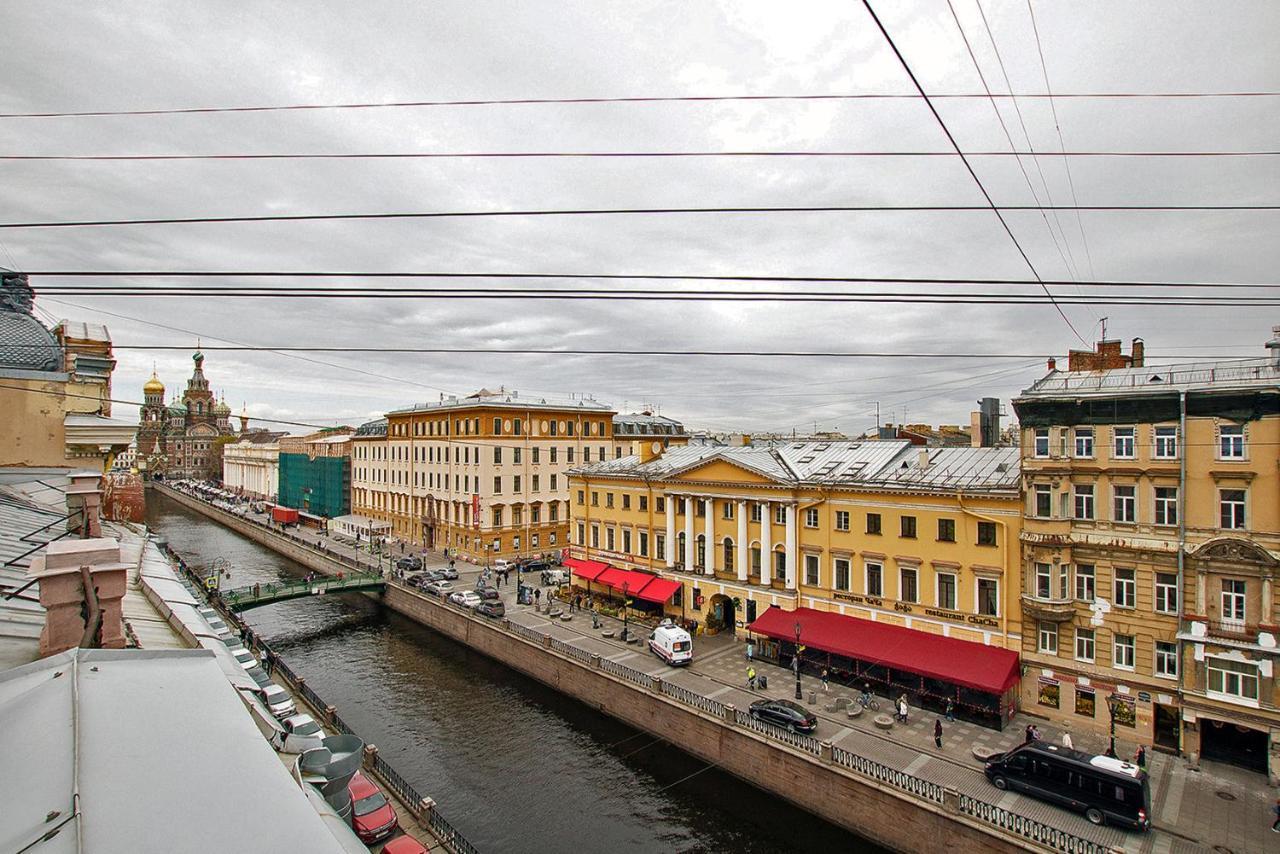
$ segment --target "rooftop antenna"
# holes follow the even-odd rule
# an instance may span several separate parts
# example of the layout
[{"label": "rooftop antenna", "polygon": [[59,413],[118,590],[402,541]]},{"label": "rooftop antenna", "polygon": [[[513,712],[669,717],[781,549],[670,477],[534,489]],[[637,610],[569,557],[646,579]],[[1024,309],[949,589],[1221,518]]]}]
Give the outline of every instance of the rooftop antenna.
[{"label": "rooftop antenna", "polygon": [[1107,340],[1107,322],[1110,316],[1105,316],[1100,318],[1101,328],[1101,337],[1103,341]]}]

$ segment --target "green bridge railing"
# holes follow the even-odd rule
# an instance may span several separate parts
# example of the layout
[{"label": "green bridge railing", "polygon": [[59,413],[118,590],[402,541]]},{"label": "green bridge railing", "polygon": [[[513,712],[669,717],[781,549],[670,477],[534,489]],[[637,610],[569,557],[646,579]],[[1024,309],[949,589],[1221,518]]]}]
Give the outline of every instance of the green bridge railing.
[{"label": "green bridge railing", "polygon": [[231,610],[239,611],[287,600],[309,596],[348,591],[379,590],[385,589],[386,582],[381,575],[369,573],[357,573],[342,578],[326,577],[317,578],[310,581],[300,581],[259,584],[219,592],[224,604]]}]

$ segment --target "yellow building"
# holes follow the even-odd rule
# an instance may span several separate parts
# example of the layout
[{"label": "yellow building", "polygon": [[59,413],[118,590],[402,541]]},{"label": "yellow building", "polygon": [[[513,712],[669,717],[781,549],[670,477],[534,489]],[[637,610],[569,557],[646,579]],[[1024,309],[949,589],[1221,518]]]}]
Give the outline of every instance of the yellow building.
[{"label": "yellow building", "polygon": [[1274,358],[1146,367],[1140,340],[1129,357],[1119,353],[1119,342],[1102,342],[1096,351],[1073,353],[1066,372],[1055,368],[1013,402],[1021,423],[1024,490],[1024,660],[1033,667],[1023,682],[1025,708],[1076,726],[1106,733],[1113,717],[1121,739],[1230,762],[1275,775],[1280,731],[1276,684],[1277,592],[1274,580],[1280,561],[1280,476],[1280,340],[1270,343]]},{"label": "yellow building", "polygon": [[1017,568],[1020,516],[1017,449],[963,448],[917,448],[904,441],[809,441],[768,445],[662,447],[659,443],[637,442],[634,454],[569,472],[572,522],[570,555],[581,586],[607,592],[589,576],[606,566],[648,574],[612,577],[645,582],[654,575],[679,584],[657,586],[666,597],[660,604],[666,615],[698,623],[710,631],[741,631],[772,605],[785,610],[812,609],[993,647],[1020,647]]}]

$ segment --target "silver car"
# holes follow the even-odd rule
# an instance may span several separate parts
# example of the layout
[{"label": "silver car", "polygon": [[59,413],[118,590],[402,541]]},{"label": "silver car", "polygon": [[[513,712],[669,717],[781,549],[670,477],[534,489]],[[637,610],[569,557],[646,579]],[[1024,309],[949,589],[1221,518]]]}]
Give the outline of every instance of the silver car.
[{"label": "silver car", "polygon": [[262,689],[259,695],[273,716],[279,719],[284,719],[295,715],[297,711],[296,706],[291,696],[281,687],[273,683]]},{"label": "silver car", "polygon": [[425,592],[445,599],[449,594],[453,592],[453,585],[450,581],[433,581],[429,583],[423,588]]}]

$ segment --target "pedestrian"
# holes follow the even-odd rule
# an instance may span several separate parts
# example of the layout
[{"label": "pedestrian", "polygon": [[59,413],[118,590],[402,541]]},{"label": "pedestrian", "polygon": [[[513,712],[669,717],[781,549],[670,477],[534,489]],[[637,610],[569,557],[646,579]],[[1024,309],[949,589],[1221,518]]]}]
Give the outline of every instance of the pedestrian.
[{"label": "pedestrian", "polygon": [[754,645],[753,641],[748,640],[746,644],[746,660],[750,663],[753,659]]},{"label": "pedestrian", "polygon": [[1272,832],[1280,833],[1280,797],[1278,797],[1276,803],[1273,807],[1273,812],[1276,817],[1271,827]]},{"label": "pedestrian", "polygon": [[829,672],[827,668],[824,668],[821,673],[820,678],[822,686],[824,692],[829,692]]},{"label": "pedestrian", "polygon": [[748,685],[751,690],[755,690],[756,686],[756,672],[752,666],[748,666],[747,671],[747,677]]},{"label": "pedestrian", "polygon": [[935,719],[934,736],[935,747],[938,749],[942,749],[943,727],[942,723],[940,719]]},{"label": "pedestrian", "polygon": [[1139,745],[1135,753],[1135,763],[1140,769],[1145,770],[1146,768],[1146,755],[1145,746]]},{"label": "pedestrian", "polygon": [[1032,725],[1032,734],[1033,740],[1038,741],[1042,739],[1041,733],[1038,728],[1038,726]]},{"label": "pedestrian", "polygon": [[1061,740],[1062,742],[1062,746],[1067,749],[1074,749],[1072,738],[1069,731],[1064,730]]},{"label": "pedestrian", "polygon": [[1027,724],[1024,734],[1025,738],[1025,743],[1029,744],[1035,739],[1034,728],[1031,724]]},{"label": "pedestrian", "polygon": [[535,604],[540,604],[541,592],[540,588],[535,588],[534,594],[535,600]]},{"label": "pedestrian", "polygon": [[905,724],[908,719],[908,704],[906,695],[904,692],[899,699],[898,704],[898,719]]},{"label": "pedestrian", "polygon": [[946,703],[945,714],[946,719],[949,723],[955,721],[954,712],[955,707],[953,699],[948,699]]}]

